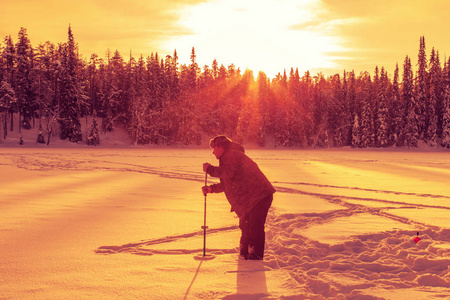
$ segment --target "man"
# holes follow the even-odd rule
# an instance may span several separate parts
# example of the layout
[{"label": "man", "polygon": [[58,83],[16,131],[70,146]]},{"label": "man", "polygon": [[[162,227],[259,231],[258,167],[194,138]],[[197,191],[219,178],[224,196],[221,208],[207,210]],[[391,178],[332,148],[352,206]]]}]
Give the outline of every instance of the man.
[{"label": "man", "polygon": [[203,170],[211,176],[220,178],[220,183],[209,185],[202,188],[204,194],[224,192],[227,199],[231,206],[231,212],[235,212],[239,218],[239,226],[241,230],[240,247],[240,256],[247,260],[262,260],[264,255],[265,235],[264,226],[268,212],[273,200],[273,196],[275,189],[253,160],[246,155],[243,147],[224,136],[218,136],[210,141],[210,145],[213,150],[213,153],[219,161],[219,166],[215,167],[208,163],[203,163]]}]

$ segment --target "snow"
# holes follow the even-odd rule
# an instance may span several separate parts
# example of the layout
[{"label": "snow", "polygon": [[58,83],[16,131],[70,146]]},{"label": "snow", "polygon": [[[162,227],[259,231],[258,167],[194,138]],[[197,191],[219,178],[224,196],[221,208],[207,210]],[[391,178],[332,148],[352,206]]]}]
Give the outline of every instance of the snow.
[{"label": "snow", "polygon": [[[442,299],[450,297],[450,187],[448,183],[450,156],[448,152],[426,150],[284,150],[248,149],[248,153],[259,165],[278,190],[268,217],[266,229],[266,255],[264,261],[239,261],[237,252],[239,239],[238,219],[229,211],[229,206],[223,194],[207,195],[207,252],[211,259],[201,259],[203,248],[203,212],[204,198],[200,191],[204,181],[202,162],[218,163],[209,149],[169,149],[133,147],[103,138],[103,147],[90,147],[57,140],[47,148],[25,139],[24,147],[12,145],[9,138],[0,144],[1,187],[0,201],[0,299]],[[418,231],[421,240],[416,244],[413,240]]]}]

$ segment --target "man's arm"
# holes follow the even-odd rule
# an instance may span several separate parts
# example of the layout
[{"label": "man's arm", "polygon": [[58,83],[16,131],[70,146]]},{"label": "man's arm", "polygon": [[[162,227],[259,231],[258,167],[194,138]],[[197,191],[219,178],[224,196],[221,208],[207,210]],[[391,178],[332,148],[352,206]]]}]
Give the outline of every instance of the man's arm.
[{"label": "man's arm", "polygon": [[233,178],[241,165],[241,160],[239,156],[234,154],[233,156],[230,152],[226,157],[222,158],[222,162],[220,166],[218,167],[213,166],[209,164],[204,164],[204,169],[210,176],[215,177],[219,177],[223,179],[228,179]]},{"label": "man's arm", "polygon": [[205,195],[209,193],[220,193],[224,191],[223,186],[221,183],[216,183],[218,184],[214,184],[207,186],[203,186],[202,189],[203,194]]}]

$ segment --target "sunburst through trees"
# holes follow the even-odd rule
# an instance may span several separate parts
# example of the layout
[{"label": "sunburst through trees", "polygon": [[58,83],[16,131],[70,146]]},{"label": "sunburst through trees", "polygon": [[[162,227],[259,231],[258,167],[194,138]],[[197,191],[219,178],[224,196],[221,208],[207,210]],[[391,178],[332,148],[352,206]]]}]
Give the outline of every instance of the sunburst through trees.
[{"label": "sunburst through trees", "polygon": [[176,49],[173,54],[162,57],[155,53],[148,57],[141,56],[137,59],[131,55],[127,62],[117,50],[112,54],[109,49],[104,59],[93,53],[88,60],[80,57],[72,30],[69,25],[68,42],[55,45],[49,42],[33,48],[23,27],[19,32],[16,45],[10,36],[6,37],[0,51],[0,111],[3,137],[7,139],[8,129],[13,130],[12,116],[20,117],[19,130],[26,130],[39,125],[41,138],[45,127],[48,143],[58,121],[60,138],[75,142],[92,141],[92,136],[83,137],[80,128],[80,119],[84,117],[91,122],[91,133],[97,130],[97,120],[104,133],[120,126],[128,131],[135,144],[201,145],[203,135],[225,134],[242,143],[252,143],[268,147],[376,147],[399,146],[417,147],[420,140],[432,146],[440,145],[450,148],[450,91],[450,59],[441,66],[439,52],[432,48],[429,61],[426,54],[425,37],[420,38],[417,70],[414,74],[411,59],[407,55],[401,68],[397,65],[392,79],[383,67],[374,69],[374,73],[347,71],[327,77],[321,73],[313,75],[306,71],[301,77],[297,69],[285,70],[270,80],[263,71],[256,75],[248,69],[243,72],[232,64],[227,67],[215,60],[210,65],[198,66],[194,47],[192,48],[190,64],[179,64]]}]

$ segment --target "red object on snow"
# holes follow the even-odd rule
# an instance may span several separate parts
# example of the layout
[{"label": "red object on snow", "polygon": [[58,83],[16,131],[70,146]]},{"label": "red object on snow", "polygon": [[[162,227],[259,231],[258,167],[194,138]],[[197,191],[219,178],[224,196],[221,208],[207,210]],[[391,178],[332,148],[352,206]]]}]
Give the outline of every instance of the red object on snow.
[{"label": "red object on snow", "polygon": [[418,235],[419,235],[419,232],[417,232],[417,236],[414,238],[414,242],[417,243],[421,240]]}]

